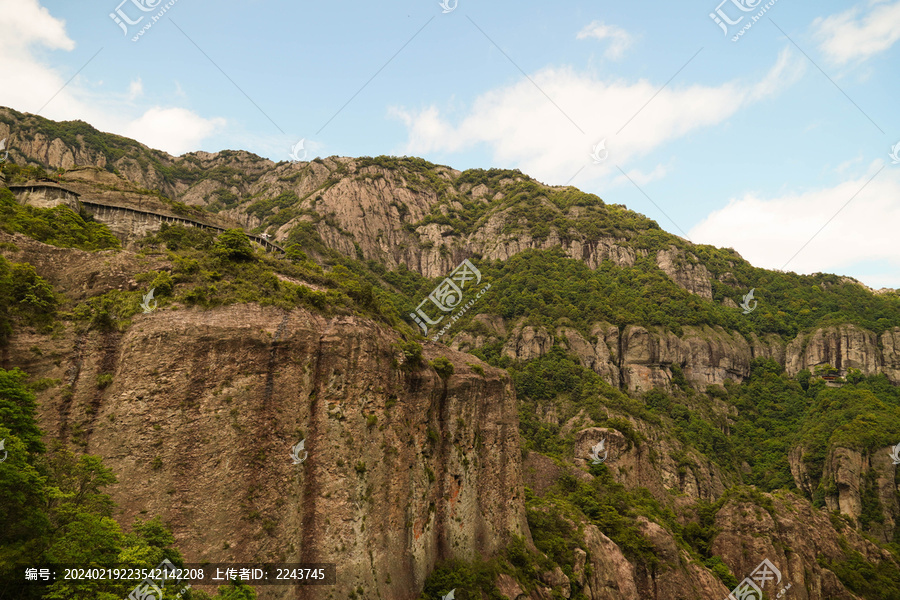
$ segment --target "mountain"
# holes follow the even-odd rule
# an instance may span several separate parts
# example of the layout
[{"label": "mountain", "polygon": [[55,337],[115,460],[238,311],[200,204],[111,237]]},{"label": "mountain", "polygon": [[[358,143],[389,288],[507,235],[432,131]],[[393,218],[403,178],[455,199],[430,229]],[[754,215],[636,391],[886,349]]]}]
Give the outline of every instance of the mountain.
[{"label": "mountain", "polygon": [[[110,497],[110,514],[126,531],[143,532],[142,520],[159,515],[174,545],[123,537],[121,557],[139,547],[194,563],[333,562],[335,586],[258,586],[259,598],[438,598],[455,589],[456,598],[687,599],[720,600],[741,584],[737,598],[792,596],[811,600],[900,598],[900,497],[892,451],[900,438],[900,295],[832,274],[801,275],[755,268],[732,250],[698,245],[668,233],[644,216],[571,187],[546,186],[515,170],[457,170],[409,157],[330,158],[279,164],[240,150],[172,156],[78,122],[59,122],[0,108],[0,136],[11,150],[0,181],[0,301],[4,302],[2,365],[28,388],[9,397],[35,396],[34,420],[50,450],[22,448],[16,458],[65,490],[72,473],[52,458],[65,450],[98,457],[117,479],[96,488]],[[0,541],[8,556],[32,557],[66,545],[67,512],[49,510],[47,520],[60,526]],[[0,432],[20,441],[28,411]],[[291,450],[302,439],[309,456],[297,465]]]}]

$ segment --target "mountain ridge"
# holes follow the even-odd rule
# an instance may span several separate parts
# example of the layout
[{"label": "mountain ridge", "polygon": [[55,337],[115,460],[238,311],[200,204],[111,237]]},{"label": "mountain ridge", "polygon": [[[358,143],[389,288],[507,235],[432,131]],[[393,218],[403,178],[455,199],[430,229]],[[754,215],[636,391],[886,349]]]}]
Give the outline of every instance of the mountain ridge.
[{"label": "mountain ridge", "polygon": [[[469,597],[593,600],[722,599],[765,558],[776,564],[800,598],[874,599],[899,594],[900,492],[887,452],[900,432],[900,301],[894,291],[877,294],[834,274],[801,275],[756,269],[732,250],[696,245],[661,230],[653,220],[572,188],[545,186],[514,170],[458,171],[414,158],[326,158],[303,163],[273,163],[243,152],[195,153],[174,158],[80,124],[57,124],[0,108],[0,136],[11,135],[10,163],[1,167],[8,184],[60,168],[58,180],[80,193],[219,222],[224,232],[115,219],[37,207],[0,185],[3,266],[60,295],[11,314],[12,331],[3,348],[3,368],[18,367],[32,375],[45,436],[101,456],[123,479],[109,489],[124,521],[148,511],[161,515],[192,560],[346,559],[335,593],[407,599],[446,593],[452,580]],[[438,344],[406,317],[464,259],[470,259],[491,288]],[[241,228],[273,236],[287,251],[278,256],[254,250]],[[310,471],[291,471],[288,448],[306,438]],[[156,290],[160,308],[145,314],[138,305],[148,287]],[[588,450],[606,439],[610,461],[592,465]],[[752,287],[761,306],[746,315],[737,305]],[[28,306],[19,284],[10,287],[11,307]],[[53,236],[46,227],[65,213],[70,220]],[[216,466],[212,476],[198,471],[192,456]],[[304,589],[302,597],[327,598],[330,591]],[[279,590],[260,590],[261,597],[281,598]],[[852,574],[866,569],[868,585]],[[261,441],[250,451],[244,438]]]}]

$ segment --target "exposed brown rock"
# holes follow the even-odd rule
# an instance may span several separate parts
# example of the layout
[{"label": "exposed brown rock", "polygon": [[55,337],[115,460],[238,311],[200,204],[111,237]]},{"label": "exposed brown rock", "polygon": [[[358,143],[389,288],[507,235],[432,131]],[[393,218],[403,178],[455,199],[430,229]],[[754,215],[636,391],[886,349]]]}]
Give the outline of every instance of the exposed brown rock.
[{"label": "exposed brown rock", "polygon": [[[438,559],[471,557],[471,548],[490,556],[506,544],[511,534],[528,535],[524,514],[515,396],[505,374],[484,364],[484,377],[465,365],[476,359],[441,348],[439,352],[455,362],[455,372],[445,384],[431,368],[409,372],[394,368],[396,334],[351,316],[326,319],[312,313],[239,305],[205,312],[162,310],[134,317],[134,325],[122,335],[90,333],[81,341],[76,364],[74,331],[39,342],[46,352],[39,358],[21,344],[37,345],[34,336],[14,338],[10,357],[35,356],[25,366],[37,377],[63,378],[75,366],[71,398],[54,388],[41,395],[41,423],[49,435],[85,444],[84,450],[103,456],[120,481],[109,490],[122,511],[118,518],[126,524],[143,511],[161,515],[171,526],[188,561],[284,562],[332,562],[338,565],[337,588],[307,588],[308,598],[326,598],[331,592],[344,596],[359,584],[390,598],[413,598]],[[309,457],[301,465],[292,464],[290,448],[304,438]],[[97,374],[111,372],[114,383],[101,391],[95,385]],[[434,358],[439,347],[426,343],[425,358]]]},{"label": "exposed brown rock", "polygon": [[657,254],[657,263],[660,269],[668,275],[673,281],[686,290],[708,300],[712,300],[711,275],[705,266],[697,262],[693,255],[680,251],[672,245],[669,249],[660,250]]}]

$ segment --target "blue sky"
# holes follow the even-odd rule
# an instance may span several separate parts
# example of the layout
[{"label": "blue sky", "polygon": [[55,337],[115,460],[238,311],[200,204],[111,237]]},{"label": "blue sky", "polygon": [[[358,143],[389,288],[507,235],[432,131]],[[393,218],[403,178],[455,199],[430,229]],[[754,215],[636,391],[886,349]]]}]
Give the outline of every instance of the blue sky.
[{"label": "blue sky", "polygon": [[[0,105],[58,120],[79,119],[175,154],[198,150],[245,149],[274,160],[288,160],[292,145],[302,138],[311,156],[414,155],[457,168],[517,168],[550,185],[570,184],[655,218],[664,229],[695,242],[732,247],[757,266],[806,273],[821,271],[853,276],[873,288],[900,287],[900,167],[889,154],[900,139],[900,0],[800,2],[796,0],[714,0],[556,3],[447,1],[448,13],[435,0],[315,3],[301,2],[162,0],[0,0]],[[121,29],[109,14],[140,23]],[[134,42],[132,38],[162,10],[162,16]],[[726,22],[727,35],[709,14]],[[742,26],[753,25],[732,42]]]}]

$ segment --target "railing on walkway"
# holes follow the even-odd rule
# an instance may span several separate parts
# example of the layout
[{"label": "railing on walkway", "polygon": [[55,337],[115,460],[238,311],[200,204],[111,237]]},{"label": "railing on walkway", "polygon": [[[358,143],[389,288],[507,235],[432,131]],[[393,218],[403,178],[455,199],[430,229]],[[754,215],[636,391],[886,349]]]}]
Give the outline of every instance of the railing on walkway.
[{"label": "railing on walkway", "polygon": [[[122,212],[148,216],[169,224],[176,224],[213,230],[221,232],[227,229],[222,227],[205,223],[184,217],[166,215],[159,213],[127,207],[106,204],[81,199],[80,204],[91,213],[98,213],[102,220],[102,213],[118,211]],[[267,251],[285,253],[283,248],[264,237],[251,234],[246,234],[251,240],[263,246]]]}]

